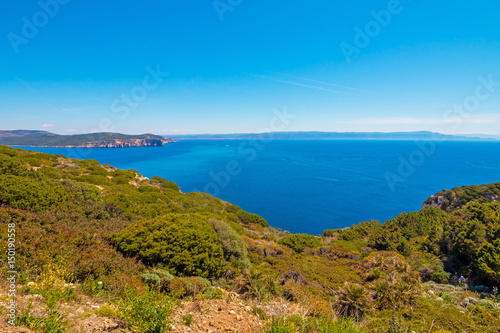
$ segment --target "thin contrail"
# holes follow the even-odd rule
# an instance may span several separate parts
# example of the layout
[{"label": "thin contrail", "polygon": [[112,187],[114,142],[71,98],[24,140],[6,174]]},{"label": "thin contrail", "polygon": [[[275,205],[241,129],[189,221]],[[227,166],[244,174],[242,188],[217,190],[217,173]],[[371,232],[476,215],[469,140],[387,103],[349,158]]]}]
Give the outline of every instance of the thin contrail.
[{"label": "thin contrail", "polygon": [[270,80],[287,84],[293,85],[310,88],[325,91],[342,94],[347,94],[349,93],[329,89],[323,88],[325,87],[313,86],[296,82],[288,81],[274,78],[263,75],[251,74],[249,74],[249,75]]},{"label": "thin contrail", "polygon": [[296,76],[282,73],[276,72],[271,72],[271,73],[279,75],[288,77],[293,78],[309,81],[317,83],[339,87],[343,88],[372,94],[376,94],[375,92],[364,90],[359,89],[346,86],[329,83],[327,82],[310,79]]}]

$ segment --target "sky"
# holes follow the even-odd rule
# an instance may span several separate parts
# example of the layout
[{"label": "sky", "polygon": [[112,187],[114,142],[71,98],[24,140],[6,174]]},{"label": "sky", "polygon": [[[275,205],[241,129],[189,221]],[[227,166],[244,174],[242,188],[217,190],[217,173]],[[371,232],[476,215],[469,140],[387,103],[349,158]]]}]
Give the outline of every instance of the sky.
[{"label": "sky", "polygon": [[[216,0],[194,1],[122,0],[118,2],[63,0],[36,1],[3,1],[0,6],[0,129],[33,129],[65,134],[111,131],[131,134],[148,133],[167,135],[182,134],[263,132],[275,129],[287,131],[436,131],[449,134],[500,134],[500,1],[432,1],[428,0],[350,1],[317,0],[313,1]],[[289,121],[276,126],[276,114],[290,114]]]}]

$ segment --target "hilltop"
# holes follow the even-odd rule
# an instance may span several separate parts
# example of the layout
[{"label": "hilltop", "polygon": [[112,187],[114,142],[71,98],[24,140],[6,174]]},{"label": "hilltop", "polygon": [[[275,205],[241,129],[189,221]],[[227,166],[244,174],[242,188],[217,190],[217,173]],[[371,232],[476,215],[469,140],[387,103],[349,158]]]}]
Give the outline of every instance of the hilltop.
[{"label": "hilltop", "polygon": [[[493,333],[500,329],[500,296],[496,288],[500,283],[500,203],[475,199],[447,210],[436,207],[424,207],[419,211],[401,214],[385,222],[367,221],[339,230],[325,230],[322,235],[294,234],[269,226],[265,219],[205,193],[183,193],[176,184],[160,177],[147,178],[134,170],[122,170],[91,160],[81,160],[0,146],[0,246],[5,249],[15,227],[16,251],[14,267],[19,274],[16,281],[18,308],[16,325],[42,332],[188,332],[344,332],[348,333],[389,332],[470,332]],[[5,280],[0,283],[0,311],[6,319],[8,299]],[[4,256],[0,272],[4,276],[9,269]],[[468,279],[464,282],[458,279],[462,275]],[[10,329],[2,323],[0,329]]]},{"label": "hilltop", "polygon": [[96,133],[72,135],[60,135],[45,131],[19,130],[8,131],[0,130],[0,144],[12,146],[56,147],[77,148],[77,147],[94,148],[116,148],[129,147],[152,146],[162,146],[167,143],[175,140],[152,134],[132,135],[128,135],[117,133],[104,132]]},{"label": "hilltop", "polygon": [[430,197],[423,203],[422,207],[431,206],[436,207],[449,212],[461,208],[471,202],[498,202],[500,199],[500,181],[499,183],[467,186],[457,187],[450,190],[443,190]]}]

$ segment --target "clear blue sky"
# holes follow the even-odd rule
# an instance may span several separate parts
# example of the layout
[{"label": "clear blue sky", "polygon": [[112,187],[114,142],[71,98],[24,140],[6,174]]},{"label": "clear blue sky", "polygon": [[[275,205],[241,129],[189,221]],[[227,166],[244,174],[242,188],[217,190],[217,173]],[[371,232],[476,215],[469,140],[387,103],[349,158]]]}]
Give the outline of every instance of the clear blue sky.
[{"label": "clear blue sky", "polygon": [[[400,1],[296,1],[230,0],[206,1],[88,1],[65,0],[55,8],[54,1],[41,1],[50,4],[44,10],[37,1],[3,1],[0,5],[0,129],[43,129],[63,134],[87,132],[106,129],[127,133],[151,132],[160,134],[258,132],[268,128],[276,110],[285,110],[296,116],[284,130],[363,131],[391,131],[436,130],[448,133],[477,133],[500,134],[500,84],[485,86],[478,78],[500,82],[500,1],[434,1],[426,0]],[[144,78],[158,68],[169,75],[159,77],[159,83],[149,76],[144,86]],[[370,35],[356,38],[356,27]],[[386,13],[376,22],[372,12]],[[465,103],[470,103],[465,111],[456,111]],[[127,102],[121,99],[132,93],[136,94]]]}]

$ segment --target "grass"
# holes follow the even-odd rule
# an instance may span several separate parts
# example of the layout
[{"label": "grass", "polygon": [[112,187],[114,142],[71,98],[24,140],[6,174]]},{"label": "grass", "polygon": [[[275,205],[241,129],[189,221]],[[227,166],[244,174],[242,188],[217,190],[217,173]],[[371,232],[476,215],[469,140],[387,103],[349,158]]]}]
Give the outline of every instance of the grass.
[{"label": "grass", "polygon": [[187,314],[182,317],[184,325],[189,326],[192,324],[193,324],[193,318],[192,314]]},{"label": "grass", "polygon": [[351,320],[343,319],[335,319],[329,316],[317,317],[304,317],[296,315],[292,316],[275,318],[264,328],[264,333],[306,333],[310,332],[321,333],[367,333],[367,331],[359,324]]},{"label": "grass", "polygon": [[16,317],[16,326],[22,326],[27,327],[38,332],[49,333],[61,333],[65,332],[66,320],[65,316],[60,313],[55,306],[48,307],[46,313],[40,313],[33,311],[32,304],[33,303],[29,303],[28,307],[23,311]]},{"label": "grass", "polygon": [[123,298],[118,303],[120,318],[130,325],[133,330],[142,333],[162,333],[167,331],[170,320],[169,318],[174,305],[172,300],[164,295],[145,288],[142,292],[135,289],[127,289]]}]

